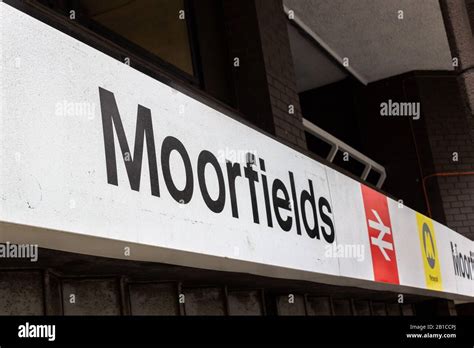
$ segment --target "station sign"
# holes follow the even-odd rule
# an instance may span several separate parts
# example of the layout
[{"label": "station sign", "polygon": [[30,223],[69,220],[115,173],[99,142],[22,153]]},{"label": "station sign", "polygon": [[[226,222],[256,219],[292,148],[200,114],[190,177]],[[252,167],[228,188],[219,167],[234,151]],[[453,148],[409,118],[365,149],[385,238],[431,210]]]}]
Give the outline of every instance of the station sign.
[{"label": "station sign", "polygon": [[1,61],[0,102],[0,241],[13,243],[28,242],[47,248],[114,258],[145,261],[373,289],[431,295],[442,291],[445,297],[464,300],[473,299],[473,242],[450,229],[317,161],[177,90],[148,76],[4,3],[0,3],[0,57]]}]

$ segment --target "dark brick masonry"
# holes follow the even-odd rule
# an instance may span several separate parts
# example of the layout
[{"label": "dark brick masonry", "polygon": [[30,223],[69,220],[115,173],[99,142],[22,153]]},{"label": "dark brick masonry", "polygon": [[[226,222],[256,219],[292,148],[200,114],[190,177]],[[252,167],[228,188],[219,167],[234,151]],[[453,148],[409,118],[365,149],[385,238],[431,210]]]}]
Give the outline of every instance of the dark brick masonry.
[{"label": "dark brick masonry", "polygon": [[[455,76],[419,77],[417,81],[419,87],[421,103],[423,111],[424,123],[432,156],[432,164],[430,168],[424,167],[425,186],[428,192],[432,191],[434,186],[438,185],[440,200],[430,194],[428,198],[434,218],[445,223],[451,228],[472,239],[474,235],[474,175],[469,175],[474,169],[474,147],[472,131],[473,119],[464,106],[464,102],[460,95],[458,82]],[[444,216],[440,215],[439,209],[443,209]]]},{"label": "dark brick masonry", "polygon": [[[281,0],[244,0],[240,1],[224,0],[223,4],[228,34],[228,42],[231,59],[238,57],[240,61],[240,67],[234,69],[234,86],[236,93],[237,107],[242,114],[248,116],[249,120],[261,128],[294,145],[301,149],[306,149],[306,142],[302,124],[302,118],[293,65],[287,28],[287,19],[284,13]],[[294,114],[290,113],[290,105],[294,106]]]},{"label": "dark brick masonry", "polygon": [[432,163],[428,166],[425,162],[423,170],[425,185],[428,192],[432,191],[437,186],[440,197],[428,197],[433,213],[433,217],[453,229],[471,239],[474,238],[474,122],[474,81],[473,77],[474,59],[474,40],[471,27],[472,19],[472,1],[456,0],[440,0],[441,5],[453,58],[458,58],[458,64],[453,75],[424,76],[416,78],[419,90],[427,137],[432,157]]},{"label": "dark brick masonry", "polygon": [[[300,107],[299,97],[296,88],[296,80],[290,46],[287,26],[288,20],[284,13],[281,0],[255,0],[259,24],[259,28],[265,65],[266,75],[275,126],[275,134],[279,137],[286,140],[303,149],[306,149],[306,142],[302,124],[302,115]],[[294,108],[294,114],[288,111],[291,104]]]}]

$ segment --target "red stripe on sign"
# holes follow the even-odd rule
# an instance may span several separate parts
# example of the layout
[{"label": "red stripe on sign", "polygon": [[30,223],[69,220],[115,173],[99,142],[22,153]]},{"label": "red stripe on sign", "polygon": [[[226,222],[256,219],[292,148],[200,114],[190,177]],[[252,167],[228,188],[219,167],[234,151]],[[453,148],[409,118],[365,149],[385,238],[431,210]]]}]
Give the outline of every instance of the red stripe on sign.
[{"label": "red stripe on sign", "polygon": [[366,221],[368,230],[370,247],[371,251],[375,282],[376,281],[399,284],[399,280],[395,248],[391,223],[388,207],[387,197],[380,193],[366,186],[361,185],[361,189],[364,203]]}]

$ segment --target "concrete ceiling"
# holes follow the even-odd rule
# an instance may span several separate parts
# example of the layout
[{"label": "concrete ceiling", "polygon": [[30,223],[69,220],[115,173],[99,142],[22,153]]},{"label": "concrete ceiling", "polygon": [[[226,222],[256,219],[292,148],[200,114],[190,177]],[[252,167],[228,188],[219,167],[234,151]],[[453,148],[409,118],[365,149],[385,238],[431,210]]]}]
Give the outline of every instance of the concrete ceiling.
[{"label": "concrete ceiling", "polygon": [[288,30],[294,65],[298,92],[301,92],[329,84],[343,79],[348,75],[346,71],[339,66],[320,48],[316,46],[314,42],[303,34],[291,24],[288,24]]},{"label": "concrete ceiling", "polygon": [[[320,40],[320,44],[328,50],[336,59],[349,58],[351,72],[363,82],[367,83],[415,70],[452,70],[451,55],[446,33],[438,0],[284,0],[285,9],[294,11],[296,18]],[[303,49],[305,43],[294,40],[294,33],[290,30],[292,46],[296,66],[307,59],[301,56],[307,54]],[[299,77],[301,84],[307,89],[307,78]],[[296,67],[298,74],[310,70]],[[403,19],[398,18],[399,10],[403,11]],[[321,59],[314,60],[320,64]],[[325,75],[322,80],[330,78]],[[317,53],[310,53],[316,57]]]}]

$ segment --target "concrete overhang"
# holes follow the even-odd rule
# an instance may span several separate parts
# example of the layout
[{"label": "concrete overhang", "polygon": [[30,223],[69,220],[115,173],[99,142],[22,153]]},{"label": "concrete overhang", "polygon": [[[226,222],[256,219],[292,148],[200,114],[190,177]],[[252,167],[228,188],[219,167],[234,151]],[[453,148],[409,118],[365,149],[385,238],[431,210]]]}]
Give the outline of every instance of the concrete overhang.
[{"label": "concrete overhang", "polygon": [[[293,28],[289,29],[290,38],[297,76],[299,91],[317,87],[328,81],[333,82],[344,77],[340,67],[345,57],[349,59],[348,71],[365,84],[386,78],[417,70],[453,70],[452,58],[442,14],[438,0],[397,0],[391,1],[369,0],[283,0],[285,12],[293,11],[294,17],[292,25],[297,27],[308,35],[302,35]],[[323,74],[317,75],[321,70],[326,70]],[[313,47],[308,46],[312,38]],[[325,50],[326,57],[322,56]]]}]

